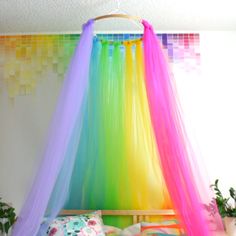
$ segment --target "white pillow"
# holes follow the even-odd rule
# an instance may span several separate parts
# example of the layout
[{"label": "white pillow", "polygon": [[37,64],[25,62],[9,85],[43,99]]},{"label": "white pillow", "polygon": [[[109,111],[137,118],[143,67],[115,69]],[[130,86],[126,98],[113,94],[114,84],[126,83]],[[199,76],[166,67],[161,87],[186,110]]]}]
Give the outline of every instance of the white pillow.
[{"label": "white pillow", "polygon": [[120,234],[122,236],[133,236],[140,235],[141,229],[141,224],[139,223],[132,225],[122,230]]},{"label": "white pillow", "polygon": [[110,236],[114,236],[121,235],[121,231],[122,231],[121,229],[116,227],[107,225],[103,225],[103,230],[105,234],[105,235]]}]

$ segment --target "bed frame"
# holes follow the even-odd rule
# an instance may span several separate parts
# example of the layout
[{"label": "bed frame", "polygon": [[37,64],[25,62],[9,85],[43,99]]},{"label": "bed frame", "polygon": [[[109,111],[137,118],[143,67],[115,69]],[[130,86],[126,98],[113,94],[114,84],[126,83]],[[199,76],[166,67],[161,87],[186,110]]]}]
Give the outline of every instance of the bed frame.
[{"label": "bed frame", "polygon": [[[149,221],[149,217],[154,216],[161,216],[174,218],[176,215],[174,211],[172,210],[101,210],[103,216],[128,216],[132,217],[133,224],[139,223],[143,221]],[[74,215],[83,214],[96,211],[97,210],[62,210],[59,215],[63,216],[70,215]],[[215,232],[214,236],[226,236],[225,232]]]},{"label": "bed frame", "polygon": [[[175,216],[175,214],[173,210],[101,210],[103,216],[132,216],[133,225],[134,224],[144,221],[149,221],[149,217],[154,216]],[[60,213],[61,216],[70,215],[76,215],[83,214],[95,211],[97,210],[62,210]]]}]

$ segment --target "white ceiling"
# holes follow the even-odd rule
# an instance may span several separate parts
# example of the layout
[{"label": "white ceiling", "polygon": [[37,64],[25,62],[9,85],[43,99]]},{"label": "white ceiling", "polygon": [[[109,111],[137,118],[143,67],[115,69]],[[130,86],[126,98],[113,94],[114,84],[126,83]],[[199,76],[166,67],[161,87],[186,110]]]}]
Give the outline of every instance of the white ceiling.
[{"label": "white ceiling", "polygon": [[[117,7],[116,0],[0,0],[0,34],[28,33],[63,32],[79,32],[82,24],[90,18],[109,13]],[[137,15],[148,20],[154,27],[158,31],[191,31],[214,30],[236,30],[236,0],[125,0],[120,0],[120,9],[132,15]],[[116,20],[104,20],[97,23],[95,29],[99,31],[120,31],[141,30],[138,26],[126,20],[120,19]]]}]

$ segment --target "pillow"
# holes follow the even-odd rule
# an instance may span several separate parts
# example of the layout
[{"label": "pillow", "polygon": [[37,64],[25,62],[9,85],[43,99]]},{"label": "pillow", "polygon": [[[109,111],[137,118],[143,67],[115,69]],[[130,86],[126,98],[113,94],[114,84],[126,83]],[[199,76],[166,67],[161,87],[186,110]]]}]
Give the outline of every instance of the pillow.
[{"label": "pillow", "polygon": [[142,222],[141,225],[141,235],[183,235],[182,233],[182,229],[179,224],[175,221],[174,220],[170,220],[168,221],[164,221],[160,223],[150,223]]},{"label": "pillow", "polygon": [[104,231],[105,235],[114,236],[121,235],[121,232],[122,230],[116,227],[107,225],[103,225],[103,233]]},{"label": "pillow", "polygon": [[120,235],[124,236],[122,235],[127,236],[131,236],[140,235],[141,229],[141,224],[139,223],[132,225],[122,230],[120,234]]},{"label": "pillow", "polygon": [[57,217],[50,225],[48,229],[47,234],[49,236],[62,236],[66,235],[71,236],[105,236],[105,235],[102,228],[103,224],[100,211],[96,211],[96,212],[80,215],[75,216]]}]

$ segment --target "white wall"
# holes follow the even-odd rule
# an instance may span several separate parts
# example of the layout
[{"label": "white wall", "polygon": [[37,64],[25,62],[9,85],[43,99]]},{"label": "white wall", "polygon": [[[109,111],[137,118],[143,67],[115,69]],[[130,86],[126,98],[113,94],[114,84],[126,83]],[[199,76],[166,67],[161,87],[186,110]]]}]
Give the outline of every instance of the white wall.
[{"label": "white wall", "polygon": [[39,85],[35,94],[31,96],[21,96],[16,98],[14,104],[11,104],[8,99],[7,94],[1,96],[0,103],[0,197],[14,205],[18,211],[22,204],[26,196],[26,194],[31,184],[39,163],[47,134],[47,130],[50,122],[50,118],[54,109],[61,84],[56,76],[52,74]]},{"label": "white wall", "polygon": [[[235,61],[236,49],[236,32],[203,32],[200,37],[201,53],[201,74],[200,76],[195,73],[185,73],[181,70],[177,68],[175,70],[177,83],[189,132],[192,139],[197,149],[197,155],[201,156],[205,162],[212,183],[217,178],[219,178],[225,191],[231,186],[236,187],[236,173],[235,169],[236,161],[236,81],[236,65]],[[60,86],[55,76],[50,75],[48,79],[41,82],[34,96],[23,96],[16,99],[14,106],[11,106],[5,95],[1,96],[0,103],[0,196],[10,202],[19,210],[24,199],[40,160],[40,154],[43,148],[49,122],[56,100]]]},{"label": "white wall", "polygon": [[200,37],[201,65],[201,72],[200,76],[177,72],[176,73],[176,79],[187,123],[193,142],[196,146],[196,151],[199,156],[205,162],[211,182],[218,178],[220,179],[220,186],[223,190],[223,192],[227,192],[230,186],[236,187],[236,97],[236,31],[232,32],[201,32]]}]

